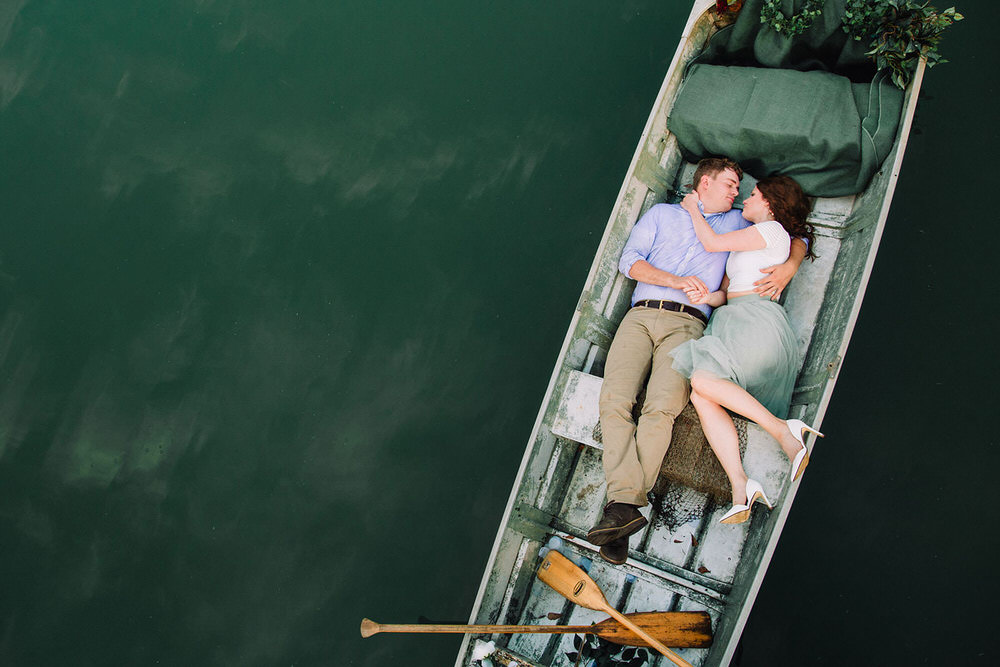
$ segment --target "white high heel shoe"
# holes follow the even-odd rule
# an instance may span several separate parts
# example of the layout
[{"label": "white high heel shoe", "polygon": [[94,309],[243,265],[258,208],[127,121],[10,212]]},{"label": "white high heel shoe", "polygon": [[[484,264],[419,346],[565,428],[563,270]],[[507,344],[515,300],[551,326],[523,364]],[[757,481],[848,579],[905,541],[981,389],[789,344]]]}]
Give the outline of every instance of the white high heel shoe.
[{"label": "white high heel shoe", "polygon": [[750,516],[751,508],[754,502],[763,502],[769,509],[773,509],[772,505],[768,500],[760,483],[752,479],[748,479],[745,486],[747,501],[745,505],[734,504],[731,509],[724,514],[720,519],[720,523],[729,524],[737,524],[745,522]]},{"label": "white high heel shoe", "polygon": [[809,452],[804,441],[806,431],[813,433],[819,437],[824,437],[824,435],[801,421],[796,419],[786,420],[786,424],[792,434],[802,447],[796,455],[791,465],[791,478],[794,483],[801,475],[809,462]]}]

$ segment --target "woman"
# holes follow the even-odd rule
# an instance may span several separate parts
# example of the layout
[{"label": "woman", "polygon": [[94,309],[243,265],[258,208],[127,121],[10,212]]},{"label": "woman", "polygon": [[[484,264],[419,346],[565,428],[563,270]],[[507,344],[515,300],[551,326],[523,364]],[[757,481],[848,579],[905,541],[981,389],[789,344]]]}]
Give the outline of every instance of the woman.
[{"label": "woman", "polygon": [[814,258],[812,226],[805,222],[811,207],[799,184],[787,176],[775,176],[762,179],[744,204],[743,217],[753,224],[743,229],[724,234],[714,233],[699,209],[697,193],[688,194],[680,205],[690,213],[697,237],[707,251],[730,251],[722,288],[709,294],[690,292],[691,303],[706,303],[717,308],[701,339],[686,342],[673,351],[673,367],[691,380],[691,400],[700,418],[705,435],[732,484],[733,507],[721,518],[721,523],[742,523],[748,519],[753,502],[760,500],[771,507],[759,483],[747,477],[742,465],[736,428],[726,408],[752,420],[777,440],[791,461],[791,479],[796,481],[808,463],[808,451],[804,442],[805,431],[821,434],[797,419],[785,421],[799,365],[798,344],[782,306],[754,292],[753,282],[761,277],[760,270],[787,260],[792,236],[808,242],[807,257]]}]

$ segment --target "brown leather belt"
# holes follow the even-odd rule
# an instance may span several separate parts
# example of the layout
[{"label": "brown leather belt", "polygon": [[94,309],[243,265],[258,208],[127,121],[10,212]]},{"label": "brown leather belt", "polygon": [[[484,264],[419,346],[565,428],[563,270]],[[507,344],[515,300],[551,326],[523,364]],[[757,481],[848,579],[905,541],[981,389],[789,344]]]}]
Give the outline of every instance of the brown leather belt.
[{"label": "brown leather belt", "polygon": [[646,307],[683,313],[691,315],[707,325],[708,319],[706,315],[699,309],[689,305],[667,300],[639,300],[632,307]]}]

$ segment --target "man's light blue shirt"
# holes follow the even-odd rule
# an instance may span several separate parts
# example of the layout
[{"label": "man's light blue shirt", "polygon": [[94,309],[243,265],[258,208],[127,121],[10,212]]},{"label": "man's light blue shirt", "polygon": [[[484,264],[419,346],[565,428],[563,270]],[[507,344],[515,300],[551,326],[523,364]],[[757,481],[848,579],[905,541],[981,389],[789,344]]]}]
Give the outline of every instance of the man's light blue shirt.
[{"label": "man's light blue shirt", "polygon": [[[697,276],[712,291],[720,289],[729,252],[707,252],[696,237],[690,216],[683,208],[674,204],[657,204],[648,210],[635,225],[624,248],[619,264],[620,271],[629,277],[630,268],[637,260],[644,260],[656,268],[680,276]],[[631,300],[632,305],[641,300],[666,300],[692,305],[683,291],[637,281]],[[743,218],[740,210],[732,209],[727,212],[705,216],[707,221],[714,231],[721,234],[745,228],[751,224]],[[709,316],[712,309],[705,304],[693,305]]]}]

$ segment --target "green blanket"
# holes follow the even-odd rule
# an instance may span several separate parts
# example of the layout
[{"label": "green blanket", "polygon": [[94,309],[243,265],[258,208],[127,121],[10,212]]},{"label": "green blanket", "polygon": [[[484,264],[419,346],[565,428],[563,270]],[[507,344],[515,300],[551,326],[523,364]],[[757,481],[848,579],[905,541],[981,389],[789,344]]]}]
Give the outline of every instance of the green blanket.
[{"label": "green blanket", "polygon": [[[747,0],[736,24],[719,32],[689,70],[668,121],[668,129],[675,135],[689,161],[712,155],[732,156],[756,179],[776,172],[794,177],[810,195],[831,197],[862,191],[892,148],[901,112],[903,95],[882,73],[875,74],[861,43],[852,40],[839,28],[844,0],[827,0],[825,11],[807,32],[794,38],[785,38],[760,24],[759,13],[762,0]],[[784,0],[788,12],[801,4],[801,0]]]},{"label": "green blanket", "polygon": [[880,74],[872,84],[853,84],[847,78],[826,72],[704,65],[700,64],[691,67],[668,120],[668,128],[674,133],[690,161],[713,155],[726,155],[739,162],[746,172],[758,178],[778,172],[795,178],[809,195],[829,197],[861,192],[893,146],[902,103],[901,91]]}]

